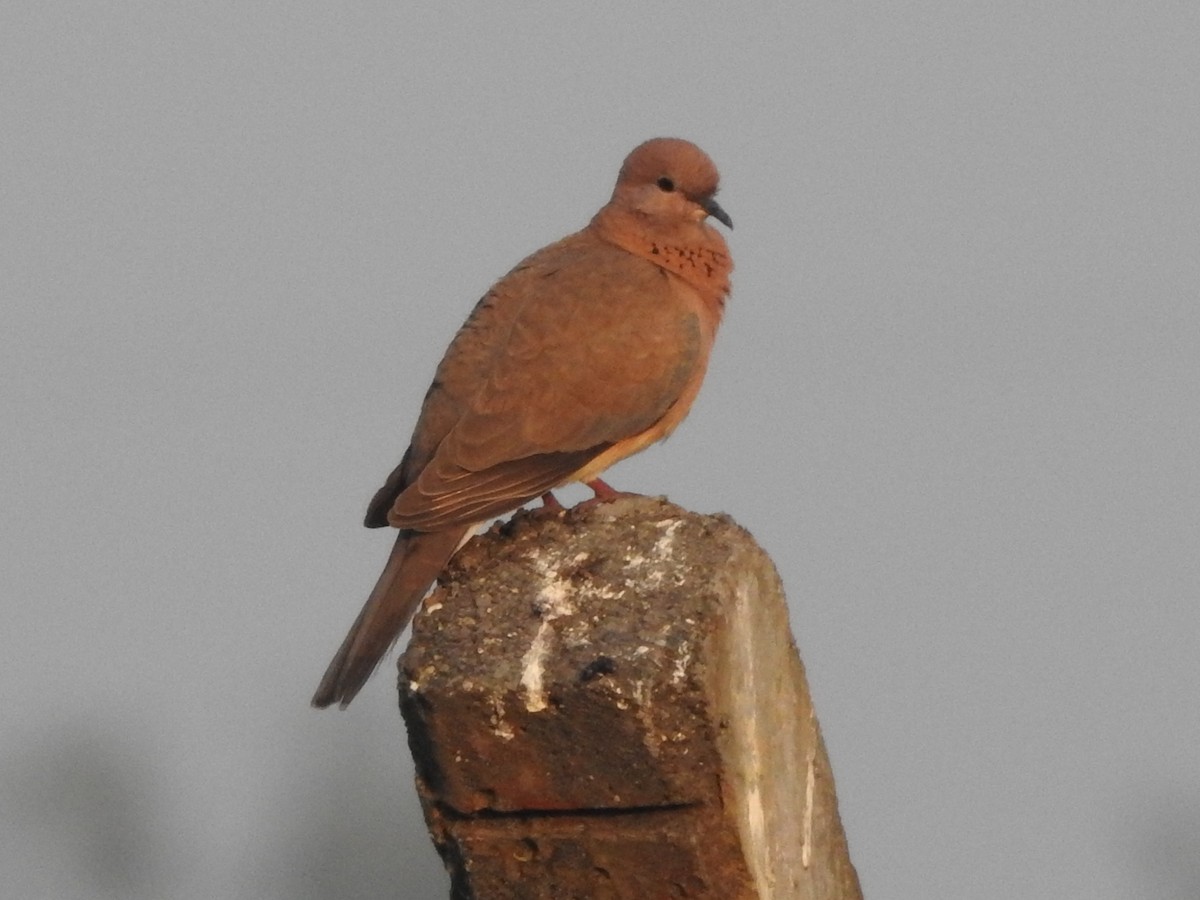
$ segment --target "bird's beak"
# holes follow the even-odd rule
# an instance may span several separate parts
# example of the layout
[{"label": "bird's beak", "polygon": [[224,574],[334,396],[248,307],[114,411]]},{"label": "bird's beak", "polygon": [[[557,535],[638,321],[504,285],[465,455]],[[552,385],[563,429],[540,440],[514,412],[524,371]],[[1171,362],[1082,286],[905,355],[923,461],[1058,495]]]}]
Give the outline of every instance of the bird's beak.
[{"label": "bird's beak", "polygon": [[710,198],[705,200],[701,204],[706,213],[721,222],[727,227],[732,230],[734,225],[731,218],[722,208],[715,199]]}]

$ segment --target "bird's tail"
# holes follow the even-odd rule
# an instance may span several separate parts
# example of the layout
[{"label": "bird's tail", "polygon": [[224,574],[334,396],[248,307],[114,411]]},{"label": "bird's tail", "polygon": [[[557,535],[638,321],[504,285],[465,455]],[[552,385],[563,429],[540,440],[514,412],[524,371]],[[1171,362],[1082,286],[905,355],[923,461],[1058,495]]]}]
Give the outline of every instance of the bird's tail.
[{"label": "bird's tail", "polygon": [[343,709],[347,707],[415,614],[426,592],[467,534],[467,528],[454,528],[449,530],[426,533],[401,531],[380,578],[327,670],[312,700],[313,707],[324,708],[336,702]]}]

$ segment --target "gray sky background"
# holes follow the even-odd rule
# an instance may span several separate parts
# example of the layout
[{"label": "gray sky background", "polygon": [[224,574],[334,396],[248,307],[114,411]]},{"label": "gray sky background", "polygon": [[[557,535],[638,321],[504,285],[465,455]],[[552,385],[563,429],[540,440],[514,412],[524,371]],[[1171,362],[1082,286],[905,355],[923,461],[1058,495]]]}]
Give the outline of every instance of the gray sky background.
[{"label": "gray sky background", "polygon": [[1195,900],[1200,894],[1200,188],[1200,6],[1193,3],[593,4],[91,3],[16,3],[0,10],[0,707],[0,866],[9,896],[27,898],[445,898],[448,883],[423,829],[388,664],[347,713],[312,711],[307,698],[383,564],[391,538],[359,527],[366,500],[400,456],[437,358],[477,297],[523,255],[583,224],[607,197],[624,153],[646,137],[671,134],[696,140],[720,165],[735,261],[734,292],[704,393],[675,437],[611,472],[616,485],[735,516],[772,553],[784,578],[838,783],[853,858],[872,900],[1054,898]]}]

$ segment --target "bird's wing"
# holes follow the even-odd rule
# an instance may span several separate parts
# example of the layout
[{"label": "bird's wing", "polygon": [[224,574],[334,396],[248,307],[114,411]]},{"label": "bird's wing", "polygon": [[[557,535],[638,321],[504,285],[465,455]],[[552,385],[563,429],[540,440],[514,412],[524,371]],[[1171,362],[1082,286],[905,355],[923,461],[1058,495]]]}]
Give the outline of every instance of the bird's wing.
[{"label": "bird's wing", "polygon": [[697,317],[666,272],[651,263],[585,235],[542,250],[503,279],[478,306],[449,349],[428,396],[387,517],[392,526],[425,531],[476,522],[507,511],[560,484],[611,445],[650,429],[673,405],[705,359],[707,350]]}]

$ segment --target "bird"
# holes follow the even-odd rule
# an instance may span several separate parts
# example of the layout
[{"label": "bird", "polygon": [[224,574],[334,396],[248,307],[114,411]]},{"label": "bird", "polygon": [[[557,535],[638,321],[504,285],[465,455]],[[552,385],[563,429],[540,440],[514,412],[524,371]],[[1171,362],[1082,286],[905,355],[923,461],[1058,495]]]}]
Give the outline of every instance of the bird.
[{"label": "bird", "polygon": [[732,229],[733,221],[716,200],[720,179],[713,161],[696,144],[677,138],[653,138],[632,149],[621,166],[611,197],[584,228],[527,256],[482,296],[446,350],[425,397],[407,451],[369,504],[364,523],[369,528],[394,527],[399,531],[383,572],[313,695],[312,706],[346,708],[402,633],[452,555],[483,524],[541,497],[546,505],[557,505],[552,490],[575,481],[589,485],[601,503],[618,495],[599,475],[616,462],[668,436],[686,416],[701,386],[729,292],[732,263],[727,244],[709,217]]}]

